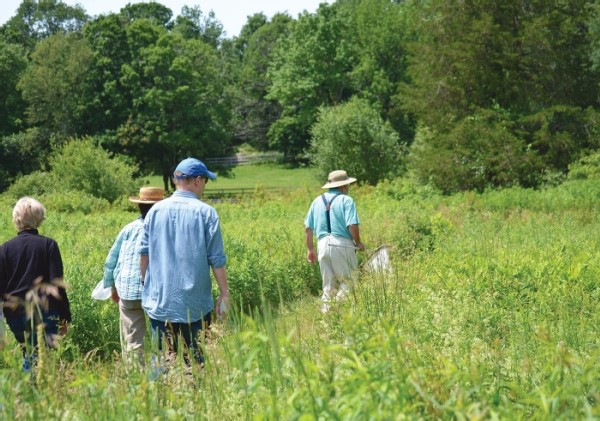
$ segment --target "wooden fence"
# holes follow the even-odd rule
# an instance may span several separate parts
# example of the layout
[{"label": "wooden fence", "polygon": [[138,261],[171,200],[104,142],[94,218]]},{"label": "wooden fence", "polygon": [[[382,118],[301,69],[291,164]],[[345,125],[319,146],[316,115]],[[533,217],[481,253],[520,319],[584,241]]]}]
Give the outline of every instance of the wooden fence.
[{"label": "wooden fence", "polygon": [[[231,200],[235,201],[247,196],[256,195],[257,189],[255,188],[224,188],[220,189],[209,189],[205,190],[203,194],[203,198],[214,201]],[[276,187],[260,187],[257,191],[267,191],[271,192],[282,191],[286,188]]]},{"label": "wooden fence", "polygon": [[207,158],[203,161],[208,165],[214,164],[212,165],[230,166],[262,163],[277,162],[281,162],[286,160],[284,156],[280,153],[264,153],[257,155],[252,155],[238,154],[229,157]]}]

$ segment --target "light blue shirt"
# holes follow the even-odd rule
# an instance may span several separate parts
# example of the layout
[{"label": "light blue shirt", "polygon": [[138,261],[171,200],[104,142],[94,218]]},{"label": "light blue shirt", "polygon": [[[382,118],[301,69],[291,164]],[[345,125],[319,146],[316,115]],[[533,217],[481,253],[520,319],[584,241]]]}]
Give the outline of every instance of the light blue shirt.
[{"label": "light blue shirt", "polygon": [[141,216],[139,218],[128,224],[121,230],[111,248],[105,261],[103,281],[105,288],[115,286],[120,298],[127,300],[140,300],[142,295],[142,289],[140,267],[140,249],[143,232],[143,220]]},{"label": "light blue shirt", "polygon": [[[353,239],[347,226],[360,224],[354,200],[350,196],[343,194],[336,187],[328,190],[324,195],[329,203],[334,196],[338,195],[332,202],[330,210],[331,234],[338,237]],[[327,228],[326,208],[321,196],[318,196],[312,203],[304,222],[306,227],[310,228],[315,234],[318,239],[325,237],[328,233]]]},{"label": "light blue shirt", "polygon": [[178,190],[170,197],[155,204],[146,216],[144,224],[145,231],[141,242],[141,254],[150,256],[142,296],[142,306],[150,318],[161,321],[169,321],[179,323],[191,323],[199,320],[214,308],[210,272],[210,267],[220,268],[225,266],[227,260],[225,256],[219,218],[215,209],[199,200],[194,193]]}]

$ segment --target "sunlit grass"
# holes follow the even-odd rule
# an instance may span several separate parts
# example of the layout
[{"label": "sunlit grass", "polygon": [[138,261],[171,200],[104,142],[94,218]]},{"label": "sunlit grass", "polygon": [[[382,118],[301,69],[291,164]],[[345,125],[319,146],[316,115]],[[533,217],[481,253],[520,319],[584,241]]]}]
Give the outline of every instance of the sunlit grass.
[{"label": "sunlit grass", "polygon": [[[259,188],[272,189],[276,188],[281,189],[291,189],[311,187],[315,186],[319,187],[325,182],[316,178],[312,169],[305,167],[301,168],[280,164],[267,164],[256,165],[243,165],[237,166],[231,169],[230,173],[222,175],[217,172],[217,180],[209,182],[206,189],[207,192],[216,191],[223,189],[254,189]],[[163,186],[162,177],[158,176],[147,177],[148,183],[153,186]]]},{"label": "sunlit grass", "polygon": [[[320,313],[318,269],[305,263],[302,220],[315,191],[311,188],[239,202],[216,204],[221,217],[230,264],[230,283],[236,304],[226,323],[217,321],[205,346],[207,361],[205,370],[186,375],[180,364],[158,381],[149,381],[147,371],[135,370],[120,361],[116,305],[91,301],[89,294],[100,273],[104,255],[119,227],[135,214],[116,212],[94,215],[51,215],[42,229],[61,243],[73,299],[74,325],[58,352],[49,352],[44,368],[46,375],[35,384],[21,372],[18,351],[13,341],[0,354],[0,418],[15,419],[279,419],[597,419],[600,415],[600,286],[600,212],[596,209],[597,185],[584,183],[546,192],[513,190],[452,197],[392,199],[375,188],[352,189],[359,208],[364,240],[370,250],[382,243],[391,245],[393,269],[391,275],[362,273],[352,295],[325,314]],[[3,208],[1,232],[8,238],[8,210]]]}]

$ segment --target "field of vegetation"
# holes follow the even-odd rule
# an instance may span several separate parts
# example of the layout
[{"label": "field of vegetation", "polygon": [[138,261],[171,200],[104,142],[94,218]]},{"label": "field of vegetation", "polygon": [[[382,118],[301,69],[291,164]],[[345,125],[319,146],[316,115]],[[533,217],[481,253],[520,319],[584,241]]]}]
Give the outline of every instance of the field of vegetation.
[{"label": "field of vegetation", "polygon": [[[118,308],[111,302],[93,301],[89,294],[102,275],[104,258],[119,228],[136,216],[134,208],[88,204],[84,195],[69,209],[51,196],[39,198],[48,207],[48,217],[40,232],[58,240],[63,256],[73,313],[73,326],[57,351],[43,353],[36,375],[22,374],[18,348],[11,337],[0,354],[0,419],[345,419],[591,419],[600,417],[600,382],[600,243],[599,180],[578,180],[542,190],[513,189],[442,196],[427,188],[418,188],[402,180],[350,189],[359,208],[363,238],[369,250],[386,243],[392,251],[393,274],[363,273],[351,297],[324,316],[319,310],[320,273],[306,262],[302,220],[311,201],[320,191],[320,184],[275,194],[264,193],[238,203],[215,203],[222,220],[234,308],[226,321],[216,322],[206,343],[207,368],[187,375],[179,364],[158,380],[150,381],[147,370],[134,367],[121,360],[118,330]],[[11,221],[12,196],[0,195],[0,235],[3,242],[15,234]]]}]

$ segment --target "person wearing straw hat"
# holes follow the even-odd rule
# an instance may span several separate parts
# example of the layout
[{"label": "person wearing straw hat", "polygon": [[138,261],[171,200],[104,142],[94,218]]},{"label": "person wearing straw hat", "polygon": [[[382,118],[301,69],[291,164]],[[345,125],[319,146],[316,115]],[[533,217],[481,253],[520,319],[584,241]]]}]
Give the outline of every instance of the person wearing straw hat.
[{"label": "person wearing straw hat", "polygon": [[[307,260],[311,265],[318,259],[323,282],[322,311],[327,313],[330,304],[333,300],[342,298],[349,290],[351,281],[358,267],[357,250],[364,251],[365,247],[360,238],[359,225],[359,220],[354,200],[348,194],[350,184],[357,182],[356,178],[349,177],[345,170],[336,170],[329,174],[327,182],[322,188],[327,189],[325,193],[316,198],[312,203],[305,219],[306,244],[308,249]],[[314,235],[317,235],[317,254],[314,249]]]},{"label": "person wearing straw hat", "polygon": [[140,262],[144,287],[142,297],[142,304],[150,320],[154,345],[161,351],[163,339],[167,341],[168,357],[174,356],[178,347],[178,335],[182,336],[188,352],[184,352],[185,364],[191,368],[191,356],[202,368],[204,360],[199,344],[200,334],[210,323],[211,313],[215,305],[212,294],[211,268],[220,292],[216,305],[217,316],[222,316],[228,307],[229,293],[227,281],[226,262],[219,218],[215,209],[200,200],[207,183],[216,179],[216,174],[208,170],[202,161],[194,158],[187,158],[180,162],[173,173],[176,189],[172,196],[154,206],[148,214],[144,224],[145,229]]},{"label": "person wearing straw hat", "polygon": [[132,353],[137,353],[140,363],[143,364],[144,339],[146,328],[145,314],[141,304],[142,292],[141,273],[139,264],[140,260],[141,239],[144,231],[143,222],[149,210],[158,202],[164,199],[164,189],[156,187],[141,187],[138,197],[130,197],[129,201],[138,205],[140,216],[125,226],[118,234],[107,256],[104,267],[103,283],[105,288],[111,288],[113,301],[119,305],[121,343],[124,356],[128,356]]}]

